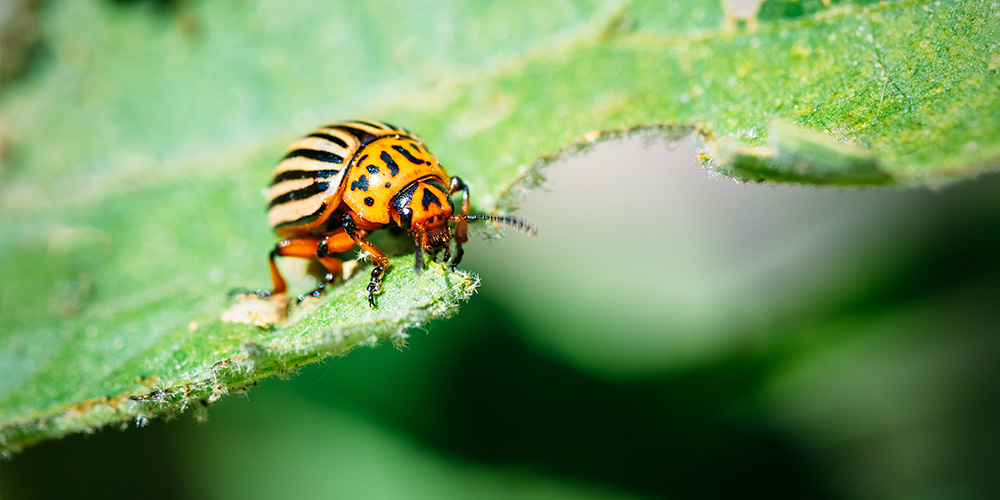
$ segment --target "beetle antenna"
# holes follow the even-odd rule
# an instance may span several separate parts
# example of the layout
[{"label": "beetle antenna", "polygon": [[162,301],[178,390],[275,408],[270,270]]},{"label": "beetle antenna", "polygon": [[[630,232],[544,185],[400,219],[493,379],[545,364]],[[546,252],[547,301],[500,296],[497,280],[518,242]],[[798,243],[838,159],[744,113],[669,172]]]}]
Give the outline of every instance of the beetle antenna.
[{"label": "beetle antenna", "polygon": [[452,221],[471,220],[485,220],[495,222],[517,230],[531,237],[537,237],[537,229],[535,225],[513,217],[507,216],[501,216],[478,214],[470,214],[466,215],[456,215],[451,217]]}]

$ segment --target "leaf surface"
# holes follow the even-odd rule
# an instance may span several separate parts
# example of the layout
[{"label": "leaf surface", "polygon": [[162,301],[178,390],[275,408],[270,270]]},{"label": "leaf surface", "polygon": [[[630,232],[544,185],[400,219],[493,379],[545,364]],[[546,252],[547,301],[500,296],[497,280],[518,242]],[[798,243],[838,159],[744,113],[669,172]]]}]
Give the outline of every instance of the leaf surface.
[{"label": "leaf surface", "polygon": [[[521,190],[538,181],[541,166],[602,140],[635,133],[673,139],[690,132],[703,141],[708,167],[739,179],[830,185],[938,185],[996,170],[1000,162],[1000,18],[995,1],[764,2],[759,19],[734,19],[719,2],[557,2],[541,10],[526,0],[485,5],[442,2],[429,6],[390,1],[312,5],[261,0],[254,9],[231,0],[156,10],[107,2],[59,2],[47,7],[43,23],[48,53],[32,74],[5,88],[1,98],[4,165],[0,214],[3,281],[0,286],[0,442],[7,451],[47,437],[149,418],[251,386],[257,379],[385,338],[400,338],[406,329],[448,314],[475,289],[475,276],[436,269],[414,278],[411,257],[396,257],[377,311],[368,310],[361,295],[364,271],[296,322],[270,329],[220,323],[227,290],[267,284],[265,253],[272,244],[260,194],[276,159],[292,139],[323,123],[346,118],[383,119],[419,132],[451,172],[469,182],[477,211],[511,208]],[[609,173],[608,186],[634,182]]]}]

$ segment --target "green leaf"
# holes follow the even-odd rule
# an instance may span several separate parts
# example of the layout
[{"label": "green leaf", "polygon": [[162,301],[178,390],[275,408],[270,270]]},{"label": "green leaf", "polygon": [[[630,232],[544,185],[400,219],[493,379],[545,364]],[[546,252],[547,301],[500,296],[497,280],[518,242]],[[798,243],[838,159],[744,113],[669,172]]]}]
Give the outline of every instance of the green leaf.
[{"label": "green leaf", "polygon": [[601,140],[637,133],[673,139],[691,131],[703,141],[708,167],[740,179],[832,185],[934,185],[997,170],[1000,161],[1000,21],[995,3],[973,1],[765,2],[758,19],[729,18],[721,2],[560,2],[541,10],[526,0],[491,4],[439,3],[430,6],[391,1],[314,5],[263,0],[254,8],[224,0],[162,10],[104,2],[61,2],[46,6],[43,29],[48,54],[30,75],[6,86],[1,98],[4,165],[0,214],[3,272],[0,296],[0,441],[6,451],[42,439],[172,412],[251,385],[259,378],[387,337],[451,312],[474,289],[475,277],[434,268],[416,279],[408,270],[412,258],[396,258],[377,311],[368,310],[359,294],[365,280],[351,280],[300,320],[271,330],[219,322],[228,289],[266,285],[265,251],[274,243],[264,221],[260,191],[284,145],[317,125],[344,118],[382,118],[419,132],[451,172],[471,184],[474,207],[482,212],[510,208],[522,189],[538,181],[540,167]]}]

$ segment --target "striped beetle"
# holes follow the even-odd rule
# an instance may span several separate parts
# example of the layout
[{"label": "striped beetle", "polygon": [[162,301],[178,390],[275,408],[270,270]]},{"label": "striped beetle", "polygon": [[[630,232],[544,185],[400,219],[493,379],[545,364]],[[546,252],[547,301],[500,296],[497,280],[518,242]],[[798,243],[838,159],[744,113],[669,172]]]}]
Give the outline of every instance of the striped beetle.
[{"label": "striped beetle", "polygon": [[[424,252],[435,253],[442,248],[452,270],[460,262],[464,253],[462,245],[468,242],[467,223],[471,220],[487,220],[513,227],[531,236],[537,233],[533,225],[505,216],[470,214],[469,188],[458,176],[450,177],[437,159],[417,136],[406,130],[383,122],[355,120],[337,123],[321,128],[292,144],[276,168],[267,197],[269,205],[268,222],[281,239],[270,253],[269,263],[273,286],[270,292],[258,292],[264,296],[286,293],[286,284],[275,263],[276,256],[318,259],[328,272],[310,296],[318,297],[328,282],[342,273],[342,261],[331,254],[349,250],[356,245],[369,254],[374,265],[367,291],[369,303],[373,308],[389,263],[385,254],[364,238],[372,232],[396,224],[414,238],[416,248],[415,271],[418,275],[424,267]],[[457,215],[450,195],[462,191],[461,212]],[[454,238],[455,252],[452,260],[449,243]],[[454,232],[449,228],[449,221],[456,222]]]}]

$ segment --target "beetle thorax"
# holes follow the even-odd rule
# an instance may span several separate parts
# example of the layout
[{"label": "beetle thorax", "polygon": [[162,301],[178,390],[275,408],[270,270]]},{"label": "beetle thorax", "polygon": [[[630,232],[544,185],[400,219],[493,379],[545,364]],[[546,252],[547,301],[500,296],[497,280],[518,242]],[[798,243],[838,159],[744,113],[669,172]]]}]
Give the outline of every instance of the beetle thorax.
[{"label": "beetle thorax", "polygon": [[430,153],[417,139],[406,135],[391,135],[379,138],[360,148],[352,159],[345,178],[341,186],[342,201],[363,219],[373,224],[390,224],[392,218],[389,212],[394,198],[413,183],[428,177],[436,177],[446,182],[449,177],[436,157]]},{"label": "beetle thorax", "polygon": [[426,178],[414,182],[395,196],[390,210],[393,220],[415,238],[416,244],[426,249],[436,249],[446,244],[451,238],[449,220],[455,210],[447,188],[436,178]]}]

